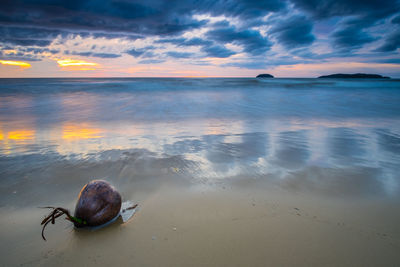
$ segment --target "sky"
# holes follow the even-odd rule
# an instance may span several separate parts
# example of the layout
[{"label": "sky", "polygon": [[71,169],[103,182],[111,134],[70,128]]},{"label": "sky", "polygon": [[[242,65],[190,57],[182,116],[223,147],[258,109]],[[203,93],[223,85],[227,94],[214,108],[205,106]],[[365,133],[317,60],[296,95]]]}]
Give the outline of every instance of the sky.
[{"label": "sky", "polygon": [[95,0],[0,0],[0,77],[253,77],[260,73],[270,73],[277,77],[313,77],[334,73],[373,73],[400,78],[400,1],[394,0],[266,0],[171,0],[167,1]]}]

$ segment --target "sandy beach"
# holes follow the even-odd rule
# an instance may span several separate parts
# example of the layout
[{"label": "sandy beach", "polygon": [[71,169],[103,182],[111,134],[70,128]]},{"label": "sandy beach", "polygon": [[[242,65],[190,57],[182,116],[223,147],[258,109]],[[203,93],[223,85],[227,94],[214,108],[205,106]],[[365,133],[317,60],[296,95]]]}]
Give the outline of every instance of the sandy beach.
[{"label": "sandy beach", "polygon": [[[165,182],[146,185],[149,192],[136,199],[137,194],[130,195],[125,192],[124,197],[136,200],[140,203],[140,209],[128,223],[124,224],[120,221],[106,228],[95,231],[73,229],[71,222],[59,221],[46,229],[47,242],[41,240],[39,222],[44,214],[34,207],[9,210],[3,208],[1,216],[2,232],[2,263],[6,266],[14,265],[29,266],[68,266],[72,264],[84,266],[130,265],[143,266],[283,266],[390,266],[399,260],[399,217],[397,201],[382,202],[374,199],[367,201],[351,197],[325,197],[318,192],[295,192],[283,189],[256,179],[239,179],[234,182],[223,182],[213,185],[199,184],[173,184],[173,180],[167,178]],[[49,199],[57,199],[57,193],[47,195]],[[62,205],[73,209],[74,202]]]},{"label": "sandy beach", "polygon": [[[89,81],[40,80],[26,92],[14,92],[13,88],[23,88],[18,80],[0,95],[1,156],[0,161],[0,246],[2,266],[302,266],[396,266],[400,263],[399,162],[399,102],[398,81],[379,81],[368,85],[379,89],[360,90],[366,85],[361,82],[339,82],[290,79],[256,82],[250,79],[117,80],[97,80]],[[40,222],[49,211],[38,207],[59,206],[73,211],[80,188],[93,179],[104,179],[118,189],[124,199],[139,204],[139,210],[128,223],[117,222],[100,230],[75,229],[70,222],[61,219],[45,228],[46,241],[42,241]],[[55,84],[61,89],[57,93],[45,91]],[[107,89],[93,90],[100,85]]]}]

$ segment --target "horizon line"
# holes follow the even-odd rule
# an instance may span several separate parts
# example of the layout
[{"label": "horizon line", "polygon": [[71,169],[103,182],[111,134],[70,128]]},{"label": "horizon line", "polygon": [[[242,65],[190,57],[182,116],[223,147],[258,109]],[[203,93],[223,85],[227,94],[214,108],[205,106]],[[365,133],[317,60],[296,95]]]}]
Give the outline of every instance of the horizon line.
[{"label": "horizon line", "polygon": [[[258,78],[255,76],[141,76],[143,77],[137,76],[128,77],[124,76],[118,76],[96,77],[89,76],[85,77],[81,76],[73,77],[58,76],[56,77],[0,77],[0,79],[75,79],[79,78],[84,79],[109,79],[124,78],[128,79],[133,78],[145,79],[160,78],[175,78],[198,79],[202,79],[235,78],[239,79],[244,78],[251,78],[267,80],[280,79],[316,79],[320,76],[310,77],[293,77],[287,76],[268,78]],[[334,79],[357,79],[361,80],[370,78],[331,78]],[[400,75],[399,77],[389,77],[389,79],[383,79],[381,80],[400,79]],[[374,79],[379,80],[379,78],[371,78]]]}]

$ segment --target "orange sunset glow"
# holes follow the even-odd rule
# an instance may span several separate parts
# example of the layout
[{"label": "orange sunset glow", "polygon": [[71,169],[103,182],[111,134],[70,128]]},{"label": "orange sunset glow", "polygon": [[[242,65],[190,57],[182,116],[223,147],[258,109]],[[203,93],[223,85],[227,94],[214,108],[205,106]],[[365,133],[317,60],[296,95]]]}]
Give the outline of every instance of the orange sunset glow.
[{"label": "orange sunset glow", "polygon": [[62,138],[67,140],[71,140],[88,139],[100,138],[102,137],[100,129],[92,127],[86,124],[76,124],[66,123],[62,128]]},{"label": "orange sunset glow", "polygon": [[15,130],[17,131],[12,131],[8,133],[8,139],[15,140],[30,140],[34,139],[35,135],[35,131],[33,130]]},{"label": "orange sunset glow", "polygon": [[97,63],[89,62],[82,60],[62,59],[64,60],[57,60],[58,65],[62,67],[77,66],[98,66],[98,64]]},{"label": "orange sunset glow", "polygon": [[31,67],[31,64],[25,62],[19,61],[4,60],[0,60],[0,62],[3,66],[4,65],[19,66],[23,68],[27,68]]}]

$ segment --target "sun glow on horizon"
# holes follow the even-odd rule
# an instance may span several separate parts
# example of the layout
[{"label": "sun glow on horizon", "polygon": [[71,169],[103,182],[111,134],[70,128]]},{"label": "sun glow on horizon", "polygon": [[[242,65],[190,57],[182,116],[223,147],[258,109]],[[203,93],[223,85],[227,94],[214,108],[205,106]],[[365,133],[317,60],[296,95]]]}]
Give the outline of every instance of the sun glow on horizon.
[{"label": "sun glow on horizon", "polygon": [[19,66],[23,68],[30,68],[31,66],[32,65],[26,62],[18,61],[4,60],[0,60],[0,62],[3,66],[4,65]]},{"label": "sun glow on horizon", "polygon": [[57,60],[58,65],[62,67],[75,66],[98,66],[99,64],[91,62],[89,62],[82,60],[62,59],[64,60]]}]

